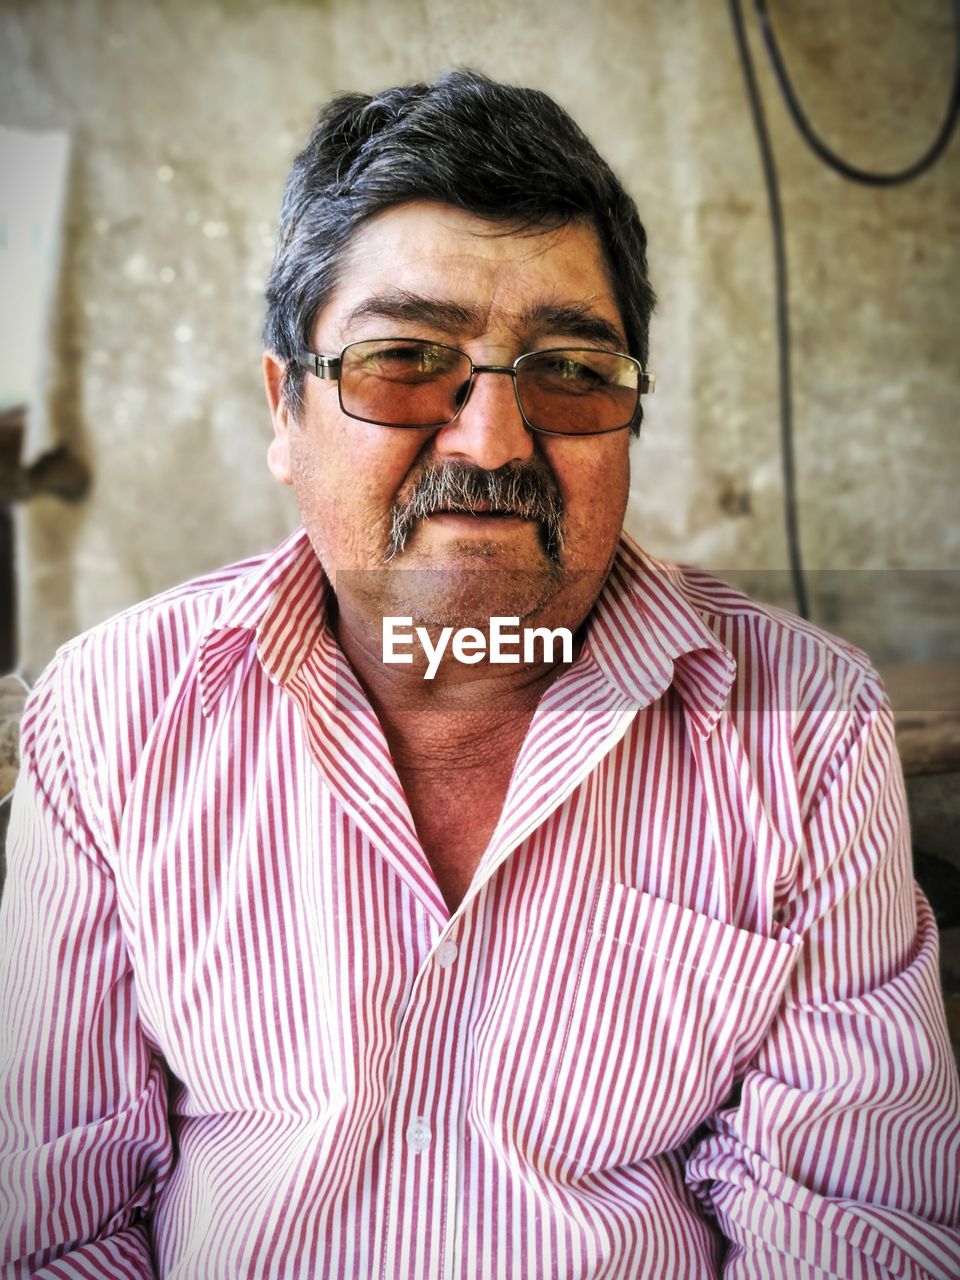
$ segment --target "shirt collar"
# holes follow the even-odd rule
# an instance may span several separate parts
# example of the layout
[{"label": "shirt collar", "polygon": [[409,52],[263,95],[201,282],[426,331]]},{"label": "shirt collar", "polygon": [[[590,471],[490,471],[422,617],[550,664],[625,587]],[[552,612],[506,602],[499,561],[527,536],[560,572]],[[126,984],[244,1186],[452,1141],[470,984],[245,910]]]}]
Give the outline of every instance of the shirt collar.
[{"label": "shirt collar", "polygon": [[590,616],[584,650],[592,656],[606,676],[626,697],[645,706],[660,696],[673,683],[694,725],[704,737],[713,730],[726,704],[737,671],[736,660],[715,635],[689,595],[683,571],[679,567],[663,562],[641,549],[626,533],[622,533],[611,571]]},{"label": "shirt collar", "polygon": [[234,579],[201,640],[198,655],[198,674],[201,704],[205,714],[210,714],[235,668],[255,638],[257,656],[271,681],[281,686],[294,675],[325,627],[329,584],[303,526],[299,527],[270,554],[255,561],[252,568]]},{"label": "shirt collar", "polygon": [[[661,695],[674,683],[695,726],[706,736],[720,717],[736,673],[735,659],[712,632],[687,594],[682,571],[647,554],[625,532],[621,537],[610,574],[590,616],[584,648],[612,684],[627,698],[645,705]],[[198,665],[201,705],[208,716],[240,661],[255,639],[257,656],[271,681],[281,686],[293,676],[325,628],[330,586],[302,525],[274,551],[234,579],[199,644]]]}]

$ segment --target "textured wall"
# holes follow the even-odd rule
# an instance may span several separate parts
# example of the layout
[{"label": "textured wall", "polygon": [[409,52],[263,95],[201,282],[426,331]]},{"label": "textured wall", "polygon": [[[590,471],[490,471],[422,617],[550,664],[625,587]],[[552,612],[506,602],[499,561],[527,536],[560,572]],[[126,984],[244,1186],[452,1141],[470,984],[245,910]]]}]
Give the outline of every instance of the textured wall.
[{"label": "textured wall", "polygon": [[[373,89],[461,64],[545,88],[573,112],[625,179],[649,225],[653,279],[661,297],[651,359],[660,380],[635,457],[630,527],[651,549],[760,582],[767,594],[785,594],[784,567],[770,237],[759,163],[725,5],[714,0],[528,0],[247,3],[224,0],[34,0],[0,4],[0,123],[72,131],[74,156],[58,343],[61,373],[56,403],[63,436],[90,461],[94,488],[78,507],[41,497],[19,511],[22,656],[33,673],[64,638],[162,587],[272,545],[295,523],[295,509],[265,471],[264,454],[270,431],[259,375],[261,296],[283,176],[320,103],[336,89]],[[957,653],[956,604],[960,587],[955,300],[960,293],[960,140],[931,174],[908,188],[878,191],[848,185],[819,165],[793,133],[753,38],[782,177],[792,277],[801,527],[817,619],[886,657]],[[946,101],[952,58],[947,0],[806,0],[805,4],[772,3],[777,30],[810,114],[827,138],[860,164],[893,168],[915,157],[932,136]]]}]

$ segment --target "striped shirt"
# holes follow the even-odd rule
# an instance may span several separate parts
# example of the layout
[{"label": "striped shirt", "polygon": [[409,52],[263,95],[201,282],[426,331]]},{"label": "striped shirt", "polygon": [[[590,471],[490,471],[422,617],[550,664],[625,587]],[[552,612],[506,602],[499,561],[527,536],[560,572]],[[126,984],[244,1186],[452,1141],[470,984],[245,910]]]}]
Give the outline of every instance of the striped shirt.
[{"label": "striped shirt", "polygon": [[889,706],[866,658],[843,642],[749,600],[705,574],[660,564],[624,537],[577,659],[544,693],[520,750],[499,821],[460,906],[450,914],[427,862],[377,718],[325,622],[326,581],[302,528],[272,554],[211,575],[131,610],[63,647],[38,683],[25,713],[3,909],[1,1234],[5,1277],[452,1279],[950,1277],[960,1276],[960,1103],[939,988],[935,923],[912,879],[903,789]]}]

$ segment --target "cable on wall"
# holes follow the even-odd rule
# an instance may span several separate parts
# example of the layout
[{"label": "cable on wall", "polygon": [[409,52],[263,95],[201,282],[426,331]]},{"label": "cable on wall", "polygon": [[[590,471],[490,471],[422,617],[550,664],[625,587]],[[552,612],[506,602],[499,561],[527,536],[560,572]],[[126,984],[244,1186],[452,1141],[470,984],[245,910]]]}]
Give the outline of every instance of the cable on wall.
[{"label": "cable on wall", "polygon": [[804,111],[791,82],[770,22],[766,0],[754,0],[761,32],[781,91],[794,123],[811,150],[829,167],[848,180],[871,186],[893,186],[909,182],[928,170],[939,158],[947,146],[960,114],[960,0],[953,0],[956,51],[951,91],[946,111],[937,134],[929,147],[916,161],[902,169],[885,173],[862,169],[849,163],[827,146],[814,129]]},{"label": "cable on wall", "polygon": [[789,299],[785,234],[777,171],[764,110],[746,37],[740,0],[729,0],[731,16],[761,158],[773,235],[775,282],[775,304],[778,353],[780,440],[788,559],[797,613],[806,620],[810,618],[809,603],[801,552],[798,520],[793,432],[793,409]]},{"label": "cable on wall", "polygon": [[[774,256],[776,325],[778,352],[780,438],[788,560],[797,612],[807,620],[811,616],[801,551],[797,508],[788,276],[784,225],[778,174],[761,97],[745,31],[740,0],[729,0],[730,14],[760,153],[771,221]],[[915,162],[900,170],[883,174],[855,167],[830,149],[813,129],[793,88],[770,23],[766,0],[754,0],[754,6],[773,70],[791,117],[809,147],[824,163],[846,179],[866,185],[884,187],[903,184],[925,173],[941,157],[955,128],[960,110],[960,0],[953,0],[956,51],[952,87],[946,112],[933,142]]]}]

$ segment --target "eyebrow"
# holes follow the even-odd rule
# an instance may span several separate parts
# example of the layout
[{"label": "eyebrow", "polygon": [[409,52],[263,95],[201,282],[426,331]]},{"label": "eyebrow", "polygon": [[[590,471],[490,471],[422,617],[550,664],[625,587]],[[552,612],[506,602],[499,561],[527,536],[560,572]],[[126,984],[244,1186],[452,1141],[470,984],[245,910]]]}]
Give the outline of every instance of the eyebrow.
[{"label": "eyebrow", "polygon": [[539,304],[524,316],[524,320],[529,326],[590,342],[597,342],[607,347],[620,348],[626,345],[622,332],[612,323],[585,306],[579,305],[563,305]]},{"label": "eyebrow", "polygon": [[480,311],[451,301],[419,295],[406,290],[399,289],[386,294],[374,295],[362,301],[346,317],[345,327],[360,319],[377,318],[427,324],[433,327],[459,333],[479,325],[482,320]]},{"label": "eyebrow", "polygon": [[[481,309],[463,305],[454,301],[421,295],[401,288],[385,294],[373,295],[359,303],[346,317],[345,328],[361,319],[374,318],[426,324],[431,327],[456,334],[481,328],[487,319]],[[617,326],[584,305],[539,303],[521,316],[521,326],[618,349],[626,347],[624,336]]]}]

